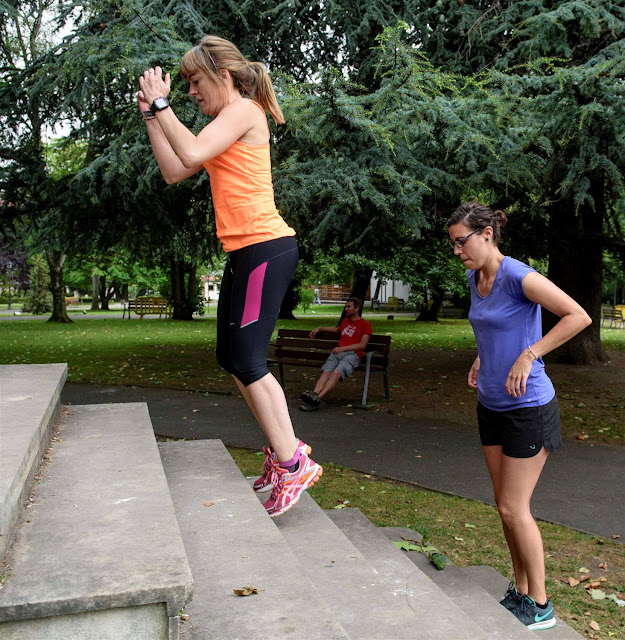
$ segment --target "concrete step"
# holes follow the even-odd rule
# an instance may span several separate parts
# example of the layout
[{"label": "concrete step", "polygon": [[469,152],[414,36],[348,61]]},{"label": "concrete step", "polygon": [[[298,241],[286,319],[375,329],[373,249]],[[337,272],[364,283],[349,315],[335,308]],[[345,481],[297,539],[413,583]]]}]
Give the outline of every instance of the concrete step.
[{"label": "concrete step", "polygon": [[[463,570],[449,563],[440,571],[422,554],[414,551],[408,552],[401,551],[444,591],[450,599],[482,628],[487,634],[489,638],[500,640],[519,640],[523,638],[534,638],[534,633],[522,624],[496,600],[479,586],[473,582]],[[402,537],[414,540],[421,540],[419,534],[409,528],[386,527],[381,529],[391,541],[401,541]]]},{"label": "concrete step", "polygon": [[451,601],[443,591],[397,548],[390,542],[382,530],[374,525],[359,509],[349,508],[324,512],[362,553],[387,584],[392,586],[396,594],[404,597],[418,619],[419,628],[425,631],[433,638],[444,640],[469,640],[487,638],[488,634]]},{"label": "concrete step", "polygon": [[59,640],[96,638],[100,640],[174,640],[178,638],[179,612],[191,598],[192,581],[146,404],[74,406],[59,423],[59,435],[35,492],[33,504],[25,513],[8,554],[8,575],[0,592],[0,636],[5,640]]},{"label": "concrete step", "polygon": [[[190,619],[182,625],[184,639],[265,640],[269,637],[284,640],[347,640],[347,635],[319,594],[300,569],[298,561],[273,522],[268,516],[220,440],[160,443],[159,447],[186,550],[194,577],[194,597],[185,610]],[[260,593],[244,597],[235,596],[232,591],[246,586],[256,587]]]},{"label": "concrete step", "polygon": [[[509,584],[508,578],[504,577],[493,568],[489,566],[476,566],[462,569],[470,578],[474,582],[486,591],[495,599],[499,601],[507,589]],[[537,632],[541,638],[548,640],[581,640],[582,636],[557,617],[557,623],[555,627]]]},{"label": "concrete step", "polygon": [[51,429],[59,409],[60,394],[67,375],[67,364],[52,364],[48,365],[0,365],[0,558],[5,554],[42,455],[49,442]]},{"label": "concrete step", "polygon": [[276,525],[295,554],[305,573],[329,605],[351,640],[430,640],[433,636],[424,629],[406,601],[404,594],[389,586],[361,553],[345,536],[308,494],[304,493],[298,504],[285,514],[275,519]]}]

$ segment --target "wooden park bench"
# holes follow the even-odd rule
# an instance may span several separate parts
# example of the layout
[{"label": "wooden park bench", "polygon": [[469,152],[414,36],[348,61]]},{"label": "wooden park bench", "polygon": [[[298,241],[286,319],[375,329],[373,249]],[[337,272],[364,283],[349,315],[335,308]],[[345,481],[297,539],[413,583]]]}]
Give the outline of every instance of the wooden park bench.
[{"label": "wooden park bench", "polygon": [[602,326],[604,326],[604,323],[607,319],[609,322],[608,328],[622,328],[625,324],[622,310],[619,308],[602,308]]},{"label": "wooden park bench", "polygon": [[80,305],[79,298],[75,296],[70,296],[72,297],[66,297],[65,300],[66,306],[76,306]]},{"label": "wooden park bench", "polygon": [[[309,338],[310,330],[279,329],[275,347],[274,356],[268,359],[268,364],[279,364],[280,382],[285,389],[284,366],[298,366],[320,368],[338,342],[339,337],[336,333],[328,332],[318,332],[314,338]],[[378,372],[383,374],[385,397],[389,399],[388,367],[391,336],[373,334],[370,338],[362,357],[360,365],[357,370],[364,370],[365,375],[362,399],[362,406],[366,406],[370,374]]]},{"label": "wooden park bench", "polygon": [[164,314],[166,318],[171,318],[172,310],[166,297],[148,296],[144,296],[133,299],[130,299],[124,303],[123,319],[127,310],[129,320],[131,316],[131,311],[134,311],[142,320],[144,315],[153,314],[158,314],[160,319]]}]

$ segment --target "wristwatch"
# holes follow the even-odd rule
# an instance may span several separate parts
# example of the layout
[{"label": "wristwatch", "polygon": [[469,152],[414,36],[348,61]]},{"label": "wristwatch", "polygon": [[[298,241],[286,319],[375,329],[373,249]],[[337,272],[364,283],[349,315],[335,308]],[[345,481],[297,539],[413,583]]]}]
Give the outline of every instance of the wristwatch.
[{"label": "wristwatch", "polygon": [[153,102],[150,108],[152,112],[163,110],[170,106],[168,99],[164,97],[157,97]]}]

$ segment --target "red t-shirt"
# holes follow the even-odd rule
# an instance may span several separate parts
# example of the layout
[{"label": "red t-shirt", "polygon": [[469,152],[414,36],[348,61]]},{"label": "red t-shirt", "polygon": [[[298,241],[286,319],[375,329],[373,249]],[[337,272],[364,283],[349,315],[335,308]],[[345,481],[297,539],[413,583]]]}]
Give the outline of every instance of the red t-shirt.
[{"label": "red t-shirt", "polygon": [[[338,347],[340,347],[352,345],[360,343],[363,335],[372,335],[372,328],[369,322],[361,318],[355,321],[352,321],[347,318],[344,318],[339,326],[340,335]],[[363,350],[356,352],[359,358],[362,356]]]}]

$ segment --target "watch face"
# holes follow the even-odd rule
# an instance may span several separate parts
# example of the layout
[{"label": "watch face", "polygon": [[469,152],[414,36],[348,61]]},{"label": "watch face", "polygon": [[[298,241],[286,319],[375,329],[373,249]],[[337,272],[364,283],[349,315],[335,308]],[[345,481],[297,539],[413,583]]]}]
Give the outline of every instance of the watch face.
[{"label": "watch face", "polygon": [[170,105],[167,99],[163,97],[160,97],[155,99],[153,105],[157,108],[155,109],[161,110],[166,108]]}]

